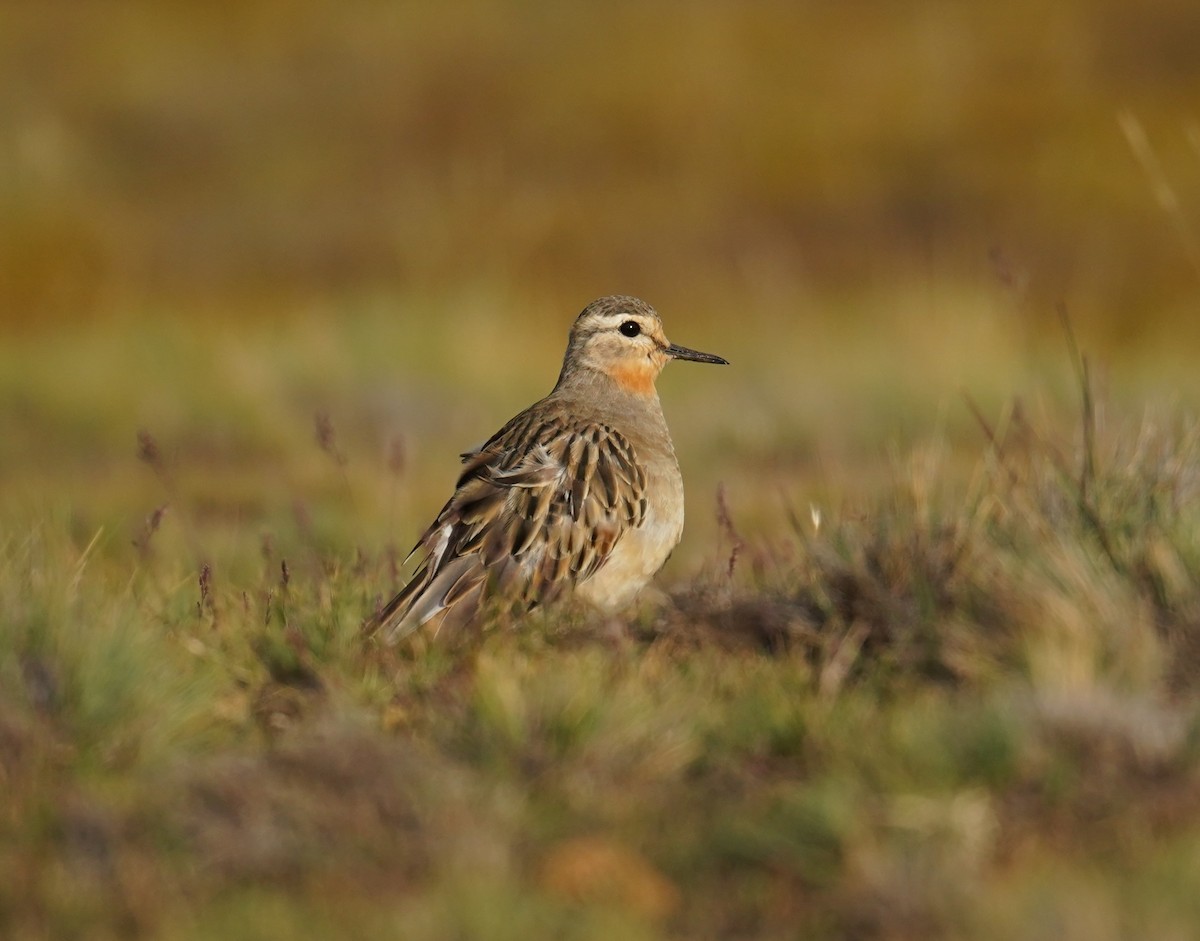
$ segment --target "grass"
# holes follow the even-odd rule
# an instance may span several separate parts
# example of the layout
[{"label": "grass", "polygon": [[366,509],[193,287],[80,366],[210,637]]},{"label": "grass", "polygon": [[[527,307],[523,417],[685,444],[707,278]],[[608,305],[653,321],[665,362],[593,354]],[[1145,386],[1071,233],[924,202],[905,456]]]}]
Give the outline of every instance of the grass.
[{"label": "grass", "polygon": [[[1196,15],[1192,0],[886,4],[613,4],[598,8],[472,0],[448,15],[431,4],[88,4],[0,4],[0,525],[0,936],[6,939],[449,938],[1190,938],[1200,922],[1200,771],[1196,327]],[[688,487],[688,531],[660,579],[665,598],[615,620],[564,607],[472,634],[384,649],[362,635],[361,620],[401,582],[403,553],[446,495],[459,453],[550,387],[570,312],[610,291],[640,293],[660,307],[673,340],[727,356],[727,371],[671,366],[660,386]]]},{"label": "grass", "polygon": [[[10,505],[0,567],[0,769],[7,801],[0,822],[0,933],[12,938],[390,937],[879,937],[1085,937],[1184,932],[1195,922],[1200,760],[1195,671],[1200,603],[1195,423],[1179,406],[1126,421],[1079,370],[1074,395],[1087,391],[1083,418],[1033,416],[1025,405],[960,407],[974,433],[897,445],[885,475],[816,508],[751,497],[754,487],[735,475],[667,583],[671,599],[613,623],[568,607],[443,643],[381,648],[360,633],[362,616],[395,585],[392,523],[369,522],[382,509],[413,526],[445,481],[424,482],[408,455],[361,456],[387,429],[339,428],[330,411],[298,428],[274,427],[230,398],[207,413],[169,395],[155,407],[185,416],[169,435],[144,430],[93,484],[92,503],[51,499],[56,482],[13,477],[41,505]],[[274,359],[265,353],[254,387],[284,398],[304,336]],[[179,353],[178,375],[204,369],[223,344],[215,339]],[[187,440],[187,427],[228,426],[254,447]],[[91,401],[94,410],[126,408],[119,382]],[[245,476],[283,468],[269,500]],[[211,502],[232,480],[257,497]]]}]

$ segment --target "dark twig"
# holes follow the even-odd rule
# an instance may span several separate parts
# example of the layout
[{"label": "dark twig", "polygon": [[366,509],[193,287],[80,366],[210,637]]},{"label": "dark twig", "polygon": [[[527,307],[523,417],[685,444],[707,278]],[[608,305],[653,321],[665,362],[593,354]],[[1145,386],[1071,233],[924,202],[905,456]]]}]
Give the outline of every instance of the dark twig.
[{"label": "dark twig", "polygon": [[1015,485],[1019,479],[1015,470],[1011,467],[1001,446],[995,430],[983,414],[982,411],[968,391],[962,389],[962,394],[967,407],[983,432],[988,441],[990,449],[997,461],[1007,474],[1010,483]]},{"label": "dark twig", "polygon": [[216,616],[216,610],[212,592],[212,568],[208,562],[203,562],[199,574],[199,588],[200,596],[197,606],[197,615],[202,618],[206,610],[215,622]]},{"label": "dark twig", "polygon": [[330,457],[337,469],[349,504],[353,506],[353,493],[346,470],[348,459],[338,444],[336,431],[329,413],[320,409],[314,416],[315,438],[321,450]]},{"label": "dark twig", "polygon": [[1061,300],[1055,307],[1067,342],[1072,365],[1075,370],[1081,393],[1083,448],[1082,462],[1079,474],[1079,484],[1080,500],[1086,502],[1095,479],[1095,413],[1091,387],[1088,361],[1080,351],[1066,306]]},{"label": "dark twig", "polygon": [[734,526],[726,497],[725,483],[720,483],[717,488],[716,495],[716,509],[717,521],[723,534],[730,540],[731,547],[727,570],[727,577],[732,578],[739,554],[745,546],[745,542]]},{"label": "dark twig", "polygon": [[[173,517],[180,521],[184,537],[195,557],[203,558],[204,554],[196,525],[189,512],[187,502],[181,498],[168,462],[164,456],[157,440],[151,432],[141,428],[137,433],[137,459],[150,468],[162,486],[168,500],[153,513],[141,537],[134,540],[135,547],[143,554],[149,549],[149,538],[161,523],[168,504],[177,507]],[[153,531],[149,528],[153,523]]]},{"label": "dark twig", "polygon": [[142,529],[132,542],[141,557],[145,560],[150,555],[152,539],[159,529],[170,504],[164,503],[153,510],[146,519]]}]

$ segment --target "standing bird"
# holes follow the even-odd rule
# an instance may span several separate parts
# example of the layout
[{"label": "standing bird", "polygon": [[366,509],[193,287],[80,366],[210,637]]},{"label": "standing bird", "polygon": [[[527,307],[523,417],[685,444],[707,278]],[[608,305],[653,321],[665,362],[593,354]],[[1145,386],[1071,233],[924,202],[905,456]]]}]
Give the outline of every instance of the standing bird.
[{"label": "standing bird", "polygon": [[455,628],[472,622],[486,601],[495,597],[526,609],[571,591],[603,609],[614,610],[628,603],[660,569],[682,536],[685,495],[681,475],[654,382],[670,358],[726,365],[726,359],[668,343],[658,313],[646,302],[630,296],[608,296],[589,303],[572,326],[560,376],[551,393],[510,420],[480,448],[462,455],[464,465],[454,493],[409,555],[424,551],[424,560],[412,579],[372,620],[383,639],[392,643],[428,622]]}]

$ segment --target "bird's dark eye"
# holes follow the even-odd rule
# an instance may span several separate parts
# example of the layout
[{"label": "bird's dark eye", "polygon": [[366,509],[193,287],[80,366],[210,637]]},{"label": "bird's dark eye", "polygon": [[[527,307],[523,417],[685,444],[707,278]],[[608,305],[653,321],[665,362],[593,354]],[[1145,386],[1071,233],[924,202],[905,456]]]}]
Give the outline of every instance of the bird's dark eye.
[{"label": "bird's dark eye", "polygon": [[640,324],[635,321],[630,320],[622,323],[619,328],[620,332],[625,336],[629,338],[637,337],[641,331]]}]

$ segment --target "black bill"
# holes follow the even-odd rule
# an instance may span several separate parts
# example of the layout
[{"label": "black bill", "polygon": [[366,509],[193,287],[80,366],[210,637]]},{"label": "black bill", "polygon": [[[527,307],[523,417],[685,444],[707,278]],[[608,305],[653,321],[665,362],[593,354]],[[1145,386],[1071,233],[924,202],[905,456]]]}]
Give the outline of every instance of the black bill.
[{"label": "black bill", "polygon": [[664,351],[671,357],[677,359],[705,363],[729,365],[728,361],[721,357],[716,355],[702,352],[673,344],[669,344]]}]

